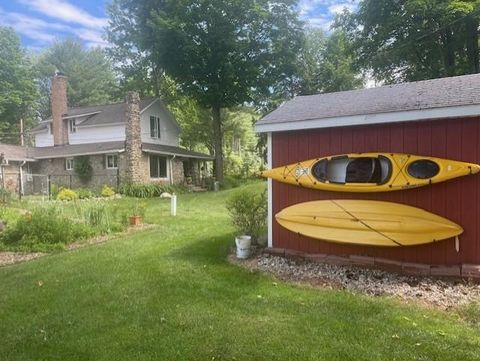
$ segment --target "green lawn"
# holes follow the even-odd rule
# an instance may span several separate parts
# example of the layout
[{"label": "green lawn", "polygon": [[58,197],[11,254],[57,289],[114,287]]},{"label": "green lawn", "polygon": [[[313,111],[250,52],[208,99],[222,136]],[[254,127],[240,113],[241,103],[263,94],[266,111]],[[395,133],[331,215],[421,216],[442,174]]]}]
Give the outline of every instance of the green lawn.
[{"label": "green lawn", "polygon": [[148,200],[147,221],[159,224],[158,228],[113,240],[105,244],[51,255],[26,263],[0,268],[0,360],[279,360],[480,360],[480,329],[466,324],[452,315],[411,305],[403,305],[385,298],[372,298],[333,290],[321,290],[291,285],[261,274],[253,273],[229,264],[225,260],[233,235],[223,203],[230,190],[217,193],[183,195],[179,197],[178,218],[168,216],[168,200]]}]

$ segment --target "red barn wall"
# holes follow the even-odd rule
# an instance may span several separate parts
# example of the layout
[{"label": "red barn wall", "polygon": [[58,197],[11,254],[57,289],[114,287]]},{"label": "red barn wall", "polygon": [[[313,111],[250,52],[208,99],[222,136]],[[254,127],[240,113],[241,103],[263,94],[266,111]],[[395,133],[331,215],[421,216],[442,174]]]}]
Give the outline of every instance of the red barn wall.
[{"label": "red barn wall", "polygon": [[[410,190],[379,193],[352,193],[328,192],[303,188],[273,181],[272,196],[273,216],[284,208],[297,203],[315,200],[334,199],[365,199],[390,201],[419,207],[454,221],[464,228],[464,232],[460,237],[460,251],[456,252],[454,239],[418,246],[389,248],[342,245],[313,239],[295,234],[283,228],[273,219],[272,247],[310,253],[343,256],[355,255],[385,258],[402,262],[424,263],[434,265],[480,264],[480,205],[480,175],[472,175],[430,186]],[[480,163],[480,147],[477,142],[480,137],[480,118],[455,119],[346,127],[272,133],[272,166],[277,167],[304,160],[331,155],[358,152],[395,152],[439,157],[476,163]]]}]

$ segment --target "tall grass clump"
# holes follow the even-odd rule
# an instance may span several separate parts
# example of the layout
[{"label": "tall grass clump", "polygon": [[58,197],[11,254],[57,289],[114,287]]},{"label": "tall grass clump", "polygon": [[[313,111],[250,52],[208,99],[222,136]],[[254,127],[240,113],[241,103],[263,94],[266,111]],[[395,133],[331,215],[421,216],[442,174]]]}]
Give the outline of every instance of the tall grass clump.
[{"label": "tall grass clump", "polygon": [[120,194],[130,197],[141,198],[150,198],[159,197],[162,193],[166,192],[171,193],[184,193],[186,190],[186,188],[178,185],[149,184],[135,184],[125,183],[120,186],[118,190]]},{"label": "tall grass clump", "polygon": [[110,206],[101,202],[90,202],[92,203],[78,204],[75,208],[76,218],[81,222],[91,227],[95,234],[105,234],[124,230],[126,222],[123,218],[127,218],[120,211],[118,208]]}]

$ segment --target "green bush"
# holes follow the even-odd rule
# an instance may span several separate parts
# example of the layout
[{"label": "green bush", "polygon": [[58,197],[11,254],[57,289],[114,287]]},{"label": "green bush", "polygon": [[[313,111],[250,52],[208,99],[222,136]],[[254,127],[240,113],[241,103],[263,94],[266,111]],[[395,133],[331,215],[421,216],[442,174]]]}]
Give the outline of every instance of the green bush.
[{"label": "green bush", "polygon": [[74,163],[74,169],[75,173],[83,183],[87,183],[92,179],[93,173],[93,169],[90,163],[90,159],[89,156],[80,156],[75,158]]},{"label": "green bush", "polygon": [[57,185],[52,183],[51,186],[50,190],[51,194],[50,194],[53,199],[57,199],[58,194],[62,188]]},{"label": "green bush", "polygon": [[95,197],[95,193],[89,189],[84,188],[80,188],[75,190],[78,194],[79,199],[89,199]]},{"label": "green bush", "polygon": [[104,185],[101,192],[101,196],[104,197],[111,197],[115,195],[115,191],[110,187],[106,185]]},{"label": "green bush", "polygon": [[4,188],[0,188],[0,203],[4,203],[5,204],[10,202],[12,198],[12,193],[6,189]]},{"label": "green bush", "polygon": [[148,198],[159,197],[162,193],[166,192],[171,193],[184,193],[186,188],[181,186],[175,185],[151,184],[134,184],[126,183],[121,185],[119,189],[119,193],[126,196],[140,198]]},{"label": "green bush", "polygon": [[251,236],[253,243],[257,241],[259,236],[266,226],[267,218],[267,196],[266,191],[260,193],[252,190],[242,190],[233,194],[227,199],[226,206],[233,224],[239,233]]},{"label": "green bush", "polygon": [[5,224],[11,226],[9,225],[14,225],[21,217],[22,216],[18,210],[13,208],[2,206],[0,206],[0,220]]},{"label": "green bush", "polygon": [[92,235],[92,231],[88,225],[72,222],[62,215],[59,209],[54,207],[48,208],[38,208],[32,211],[31,216],[27,217],[21,217],[13,227],[8,227],[5,231],[0,234],[0,239],[5,245],[22,246],[29,246],[34,249],[36,248],[31,246],[46,245],[64,245],[72,242],[76,240],[86,238]]},{"label": "green bush", "polygon": [[58,200],[66,201],[70,201],[78,199],[79,197],[78,193],[68,188],[64,188],[60,190],[56,198]]}]

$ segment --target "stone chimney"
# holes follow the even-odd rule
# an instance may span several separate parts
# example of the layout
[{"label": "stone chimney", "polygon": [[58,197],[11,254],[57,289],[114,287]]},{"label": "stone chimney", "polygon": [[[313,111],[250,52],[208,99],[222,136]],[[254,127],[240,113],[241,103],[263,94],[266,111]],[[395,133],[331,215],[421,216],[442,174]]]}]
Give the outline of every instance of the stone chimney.
[{"label": "stone chimney", "polygon": [[67,77],[58,71],[52,78],[51,91],[51,100],[52,122],[52,129],[54,144],[55,146],[67,144],[68,142],[68,132],[63,121],[62,116],[67,113]]},{"label": "stone chimney", "polygon": [[141,138],[140,109],[140,104],[139,94],[136,92],[128,92],[126,99],[126,111],[125,115],[126,121],[126,126],[125,130],[126,134],[126,142],[125,146],[126,160],[126,169],[125,174],[127,183],[141,183],[145,182],[144,171],[142,168],[142,151],[141,147],[142,143]]}]

